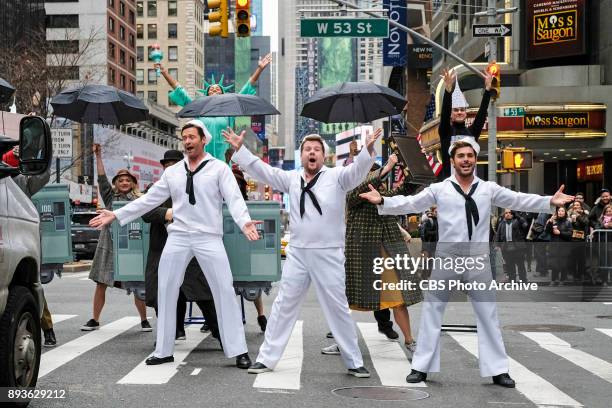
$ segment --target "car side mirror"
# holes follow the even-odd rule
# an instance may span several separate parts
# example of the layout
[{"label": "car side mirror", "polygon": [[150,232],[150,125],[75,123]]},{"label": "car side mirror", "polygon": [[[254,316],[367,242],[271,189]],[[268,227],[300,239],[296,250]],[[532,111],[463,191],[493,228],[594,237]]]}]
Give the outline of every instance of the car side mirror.
[{"label": "car side mirror", "polygon": [[21,174],[32,176],[41,174],[48,170],[51,163],[52,154],[52,144],[51,131],[49,125],[43,118],[36,116],[26,116],[20,120],[19,147],[19,169]]}]

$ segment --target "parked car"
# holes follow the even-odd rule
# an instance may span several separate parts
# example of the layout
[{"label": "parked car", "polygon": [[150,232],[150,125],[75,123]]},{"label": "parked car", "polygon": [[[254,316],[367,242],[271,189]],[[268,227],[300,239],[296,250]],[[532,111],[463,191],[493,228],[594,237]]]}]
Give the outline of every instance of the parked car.
[{"label": "parked car", "polygon": [[73,252],[75,260],[86,259],[93,259],[96,248],[99,238],[100,231],[89,226],[89,221],[93,218],[98,215],[95,211],[75,211],[72,216],[71,229]]},{"label": "parked car", "polygon": [[[43,306],[43,292],[40,280],[41,260],[40,218],[35,206],[13,178],[40,175],[49,170],[52,154],[51,132],[47,123],[44,119],[34,116],[28,116],[21,119],[19,141],[0,135],[0,155],[8,151],[19,143],[20,147],[19,168],[11,167],[0,162],[0,387],[25,388],[35,387],[37,382],[41,355],[41,337],[40,318]],[[26,402],[20,403],[15,406],[27,406]]]}]

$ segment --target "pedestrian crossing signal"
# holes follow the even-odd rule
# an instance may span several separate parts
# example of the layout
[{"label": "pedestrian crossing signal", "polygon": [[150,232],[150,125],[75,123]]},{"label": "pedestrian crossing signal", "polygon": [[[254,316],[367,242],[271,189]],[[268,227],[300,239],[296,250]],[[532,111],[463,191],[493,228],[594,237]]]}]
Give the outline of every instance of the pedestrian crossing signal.
[{"label": "pedestrian crossing signal", "polygon": [[487,67],[487,72],[493,77],[491,87],[491,97],[495,100],[499,98],[501,91],[501,70],[499,66],[496,61],[492,61]]},{"label": "pedestrian crossing signal", "polygon": [[533,164],[533,152],[528,150],[503,150],[502,155],[502,168],[506,170],[522,170],[531,169]]},{"label": "pedestrian crossing signal", "polygon": [[249,37],[250,35],[251,4],[250,0],[236,0],[236,33],[237,37]]}]

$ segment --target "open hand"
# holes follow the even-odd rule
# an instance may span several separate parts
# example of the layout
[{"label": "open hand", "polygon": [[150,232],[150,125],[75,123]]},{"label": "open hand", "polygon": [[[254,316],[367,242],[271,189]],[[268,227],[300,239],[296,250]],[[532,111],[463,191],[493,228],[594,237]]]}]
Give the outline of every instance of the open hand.
[{"label": "open hand", "polygon": [[99,230],[101,230],[104,226],[109,225],[113,222],[116,218],[115,214],[111,211],[105,209],[99,210],[99,215],[91,219],[89,223],[90,226]]},{"label": "open hand", "polygon": [[256,227],[257,224],[261,224],[264,222],[262,221],[249,221],[243,226],[242,230],[244,234],[249,241],[255,241],[259,239],[259,234]]},{"label": "open hand", "polygon": [[368,151],[371,155],[375,152],[374,148],[374,144],[378,138],[379,138],[382,133],[382,129],[378,128],[377,128],[374,133],[367,136],[366,145]]},{"label": "open hand", "polygon": [[222,131],[222,133],[226,141],[233,147],[236,152],[242,147],[246,133],[247,132],[243,131],[239,135],[234,132],[234,130],[229,127],[227,129]]},{"label": "open hand", "polygon": [[564,206],[564,205],[573,201],[574,201],[575,197],[563,193],[564,189],[564,185],[561,185],[559,189],[553,196],[551,199],[551,205],[558,207]]},{"label": "open hand", "polygon": [[260,58],[258,63],[258,67],[263,70],[264,69],[271,63],[272,59],[272,53],[270,53],[268,54],[262,58]]},{"label": "open hand", "polygon": [[491,89],[493,77],[493,75],[491,75],[486,69],[483,71],[484,75],[484,79],[485,89],[488,91],[492,90]]},{"label": "open hand", "polygon": [[455,71],[452,69],[444,68],[442,71],[442,75],[440,75],[445,84],[446,91],[450,93],[452,93],[457,77]]},{"label": "open hand", "polygon": [[373,204],[377,205],[381,203],[382,199],[381,195],[376,188],[375,188],[370,184],[368,184],[370,191],[366,193],[362,193],[358,196],[363,199],[368,201]]}]

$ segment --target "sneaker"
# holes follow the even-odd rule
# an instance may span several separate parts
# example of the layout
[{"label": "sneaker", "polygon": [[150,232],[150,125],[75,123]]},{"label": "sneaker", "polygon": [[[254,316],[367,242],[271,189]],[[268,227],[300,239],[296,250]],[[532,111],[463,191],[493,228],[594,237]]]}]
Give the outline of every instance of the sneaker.
[{"label": "sneaker", "polygon": [[53,329],[43,330],[44,336],[44,347],[55,347],[57,343]]},{"label": "sneaker", "polygon": [[178,330],[176,336],[175,335],[175,340],[186,340],[186,334],[184,330]]},{"label": "sneaker", "polygon": [[339,348],[340,347],[336,344],[333,344],[333,345],[326,347],[325,347],[321,349],[321,353],[325,355],[339,355],[341,354]]},{"label": "sneaker", "polygon": [[256,362],[248,368],[248,373],[253,374],[258,374],[267,372],[271,372],[272,370],[263,364],[259,362]]},{"label": "sneaker", "polygon": [[408,360],[411,362],[414,355],[416,351],[416,345],[417,347],[416,341],[412,341],[411,343],[405,343],[406,350],[408,351]]},{"label": "sneaker", "polygon": [[363,367],[364,366],[354,369],[348,369],[348,374],[354,376],[358,378],[367,378],[371,377],[369,371]]},{"label": "sneaker", "polygon": [[378,331],[386,336],[389,340],[396,341],[397,341],[399,337],[398,333],[394,331],[392,327],[379,327]]},{"label": "sneaker", "polygon": [[152,332],[152,328],[149,322],[146,319],[141,322],[141,332]]},{"label": "sneaker", "polygon": [[81,326],[81,331],[91,331],[99,329],[100,325],[98,324],[100,323],[93,319],[90,319],[85,325]]},{"label": "sneaker", "polygon": [[200,329],[201,334],[202,333],[205,333],[210,331],[210,329],[209,325],[205,322]]},{"label": "sneaker", "polygon": [[263,316],[258,316],[257,320],[259,325],[262,332],[265,332],[267,325],[267,319],[265,315],[261,315]]}]

